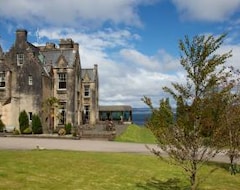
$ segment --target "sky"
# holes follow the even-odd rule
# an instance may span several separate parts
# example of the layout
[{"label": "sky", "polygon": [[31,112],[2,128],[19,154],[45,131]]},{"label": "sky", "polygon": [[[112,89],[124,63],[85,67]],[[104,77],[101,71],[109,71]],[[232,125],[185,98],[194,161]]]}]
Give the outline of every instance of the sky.
[{"label": "sky", "polygon": [[16,29],[26,29],[28,32],[28,41],[37,46],[44,45],[48,42],[59,43],[59,39],[66,38],[72,38],[75,42],[79,43],[79,50],[81,58],[81,64],[83,68],[93,68],[94,64],[98,64],[99,80],[100,82],[99,87],[100,105],[120,105],[125,104],[134,107],[147,107],[141,100],[142,96],[147,96],[151,98],[155,106],[158,106],[161,99],[169,96],[161,88],[165,86],[171,87],[172,82],[184,83],[186,80],[185,74],[180,64],[180,52],[178,46],[179,40],[184,39],[184,36],[192,37],[196,35],[211,35],[218,36],[224,33],[228,33],[224,43],[218,51],[218,53],[224,53],[232,50],[233,57],[229,58],[226,64],[231,65],[240,70],[240,0],[143,0],[32,0],[0,0],[0,45],[4,51],[8,51],[10,47],[14,44]]}]

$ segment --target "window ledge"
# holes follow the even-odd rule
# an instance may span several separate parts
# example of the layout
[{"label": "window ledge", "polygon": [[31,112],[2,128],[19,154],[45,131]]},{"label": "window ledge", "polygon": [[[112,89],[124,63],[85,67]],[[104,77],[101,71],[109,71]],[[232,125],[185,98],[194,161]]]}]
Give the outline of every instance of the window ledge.
[{"label": "window ledge", "polygon": [[67,90],[65,89],[57,89],[57,93],[60,94],[66,94],[67,92]]}]

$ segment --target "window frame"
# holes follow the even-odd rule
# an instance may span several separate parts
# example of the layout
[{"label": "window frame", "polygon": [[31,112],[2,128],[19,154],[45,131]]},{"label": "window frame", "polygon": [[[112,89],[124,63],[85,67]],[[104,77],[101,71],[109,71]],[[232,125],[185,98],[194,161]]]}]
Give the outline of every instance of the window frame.
[{"label": "window frame", "polygon": [[33,85],[33,79],[32,75],[29,75],[28,78],[28,85],[31,86]]},{"label": "window frame", "polygon": [[67,102],[60,102],[59,105],[59,110],[58,108],[60,118],[59,116],[59,119],[58,124],[61,125],[65,125],[66,123],[66,111],[67,109],[66,108]]},{"label": "window frame", "polygon": [[29,117],[29,121],[32,121],[33,112],[28,112]]},{"label": "window frame", "polygon": [[22,66],[24,63],[24,54],[22,53],[17,53],[17,64],[18,66]]},{"label": "window frame", "polygon": [[90,85],[84,85],[84,97],[90,97]]},{"label": "window frame", "polygon": [[84,118],[86,123],[88,123],[90,119],[90,115],[91,111],[90,109],[90,105],[84,105]]},{"label": "window frame", "polygon": [[67,73],[63,72],[59,73],[58,74],[58,90],[66,90],[67,88]]},{"label": "window frame", "polygon": [[6,87],[6,73],[4,72],[0,72],[0,88],[3,89]]}]

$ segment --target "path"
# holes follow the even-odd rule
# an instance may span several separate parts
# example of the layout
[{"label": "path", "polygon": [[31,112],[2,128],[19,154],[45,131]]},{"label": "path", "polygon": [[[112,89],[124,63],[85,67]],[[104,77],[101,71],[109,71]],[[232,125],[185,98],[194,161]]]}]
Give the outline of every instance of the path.
[{"label": "path", "polygon": [[[32,138],[10,137],[0,137],[0,149],[23,150],[29,150],[36,149],[38,145],[41,148],[53,150],[55,149],[62,150],[86,151],[107,152],[120,152],[133,153],[150,154],[149,150],[147,149],[145,144],[133,143],[126,143],[109,141],[97,140],[88,140],[84,139],[80,140],[64,139],[60,139],[38,138]],[[227,157],[224,154],[220,153],[220,154],[216,156],[213,160],[213,161],[222,162],[229,162]],[[155,145],[147,145],[153,148],[157,146]]]},{"label": "path", "polygon": [[0,140],[0,149],[28,149],[26,150],[36,149],[37,146],[43,147],[46,149],[56,149],[65,150],[86,151],[111,152],[123,152],[144,153],[148,153],[148,151],[145,146],[144,144],[130,143],[125,143],[115,142],[103,140],[85,140],[87,139],[80,140],[64,139],[36,138],[32,138],[10,137],[1,137]]}]

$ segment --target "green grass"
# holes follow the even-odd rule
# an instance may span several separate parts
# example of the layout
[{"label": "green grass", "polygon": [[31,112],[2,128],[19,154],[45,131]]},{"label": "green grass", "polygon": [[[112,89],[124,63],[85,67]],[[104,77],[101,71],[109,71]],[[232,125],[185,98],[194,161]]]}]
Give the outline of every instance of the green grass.
[{"label": "green grass", "polygon": [[[107,153],[83,152],[48,150],[39,151],[35,150],[29,151],[2,151],[0,153],[0,190],[37,190],[41,189],[52,190],[63,190],[67,189],[72,190],[126,190],[150,190],[163,189],[161,190],[180,189],[186,189],[188,182],[180,169],[174,166],[171,166],[159,160],[155,157],[151,155],[144,155],[125,153]],[[216,166],[219,169],[209,177],[201,186],[201,190],[237,190],[240,186],[240,175],[231,176],[223,164],[211,164],[204,167],[203,173],[206,173]]]},{"label": "green grass", "polygon": [[129,125],[124,133],[117,137],[116,138],[115,140],[117,141],[124,142],[128,142],[145,143],[156,143],[156,140],[153,134],[152,134],[150,130],[145,127],[140,127],[136,125],[132,124],[133,125]]}]

